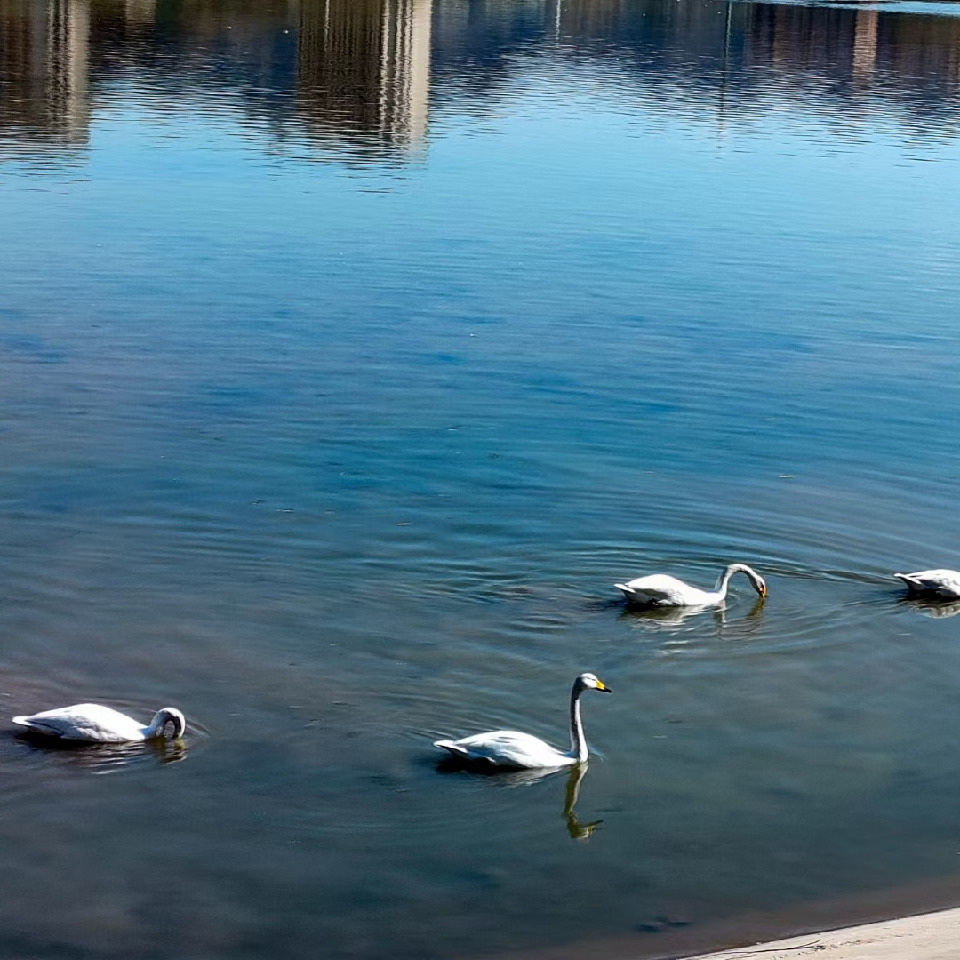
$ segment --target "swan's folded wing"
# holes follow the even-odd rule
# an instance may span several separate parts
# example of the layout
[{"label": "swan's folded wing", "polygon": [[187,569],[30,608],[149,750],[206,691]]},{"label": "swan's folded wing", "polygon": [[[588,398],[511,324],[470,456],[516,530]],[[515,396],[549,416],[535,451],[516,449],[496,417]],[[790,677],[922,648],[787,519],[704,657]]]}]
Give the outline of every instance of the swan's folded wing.
[{"label": "swan's folded wing", "polygon": [[14,724],[24,726],[34,732],[56,737],[62,737],[70,733],[75,728],[69,716],[61,710],[53,710],[30,716],[16,716],[11,719]]},{"label": "swan's folded wing", "polygon": [[26,727],[35,732],[58,737],[62,735],[62,731],[60,725],[55,722],[46,722],[34,716],[25,716],[21,715],[12,717],[12,722],[17,725]]},{"label": "swan's folded wing", "polygon": [[436,741],[435,745],[448,750],[456,756],[473,761],[488,762],[497,766],[522,768],[562,766],[571,762],[570,758],[537,737],[518,731],[493,731],[474,735],[455,741]]},{"label": "swan's folded wing", "polygon": [[628,600],[639,603],[652,603],[662,602],[667,599],[665,594],[661,591],[648,588],[636,588],[632,587],[628,584],[618,584],[614,586],[621,591]]},{"label": "swan's folded wing", "polygon": [[621,590],[628,599],[640,603],[683,603],[683,589],[687,586],[675,578],[664,574],[656,574],[628,581],[623,584],[619,583],[615,585],[617,589]]},{"label": "swan's folded wing", "polygon": [[142,730],[134,720],[116,711],[98,704],[77,704],[71,706],[44,711],[35,715],[14,717],[12,722],[22,725],[35,732],[63,739],[105,742],[119,742],[142,739]]}]

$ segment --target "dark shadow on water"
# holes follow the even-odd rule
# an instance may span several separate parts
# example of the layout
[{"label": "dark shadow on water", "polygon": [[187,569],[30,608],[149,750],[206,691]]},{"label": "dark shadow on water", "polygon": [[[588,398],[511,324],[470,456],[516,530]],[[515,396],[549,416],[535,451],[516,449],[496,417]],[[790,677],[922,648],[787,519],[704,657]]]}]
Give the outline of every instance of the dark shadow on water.
[{"label": "dark shadow on water", "polygon": [[531,769],[500,767],[484,761],[473,761],[448,757],[435,763],[436,772],[443,774],[458,774],[493,780],[505,788],[532,784],[561,771],[564,767],[537,768]]},{"label": "dark shadow on water", "polygon": [[599,612],[622,608],[626,605],[622,597],[604,597],[606,598],[586,601],[583,606],[587,610]]}]

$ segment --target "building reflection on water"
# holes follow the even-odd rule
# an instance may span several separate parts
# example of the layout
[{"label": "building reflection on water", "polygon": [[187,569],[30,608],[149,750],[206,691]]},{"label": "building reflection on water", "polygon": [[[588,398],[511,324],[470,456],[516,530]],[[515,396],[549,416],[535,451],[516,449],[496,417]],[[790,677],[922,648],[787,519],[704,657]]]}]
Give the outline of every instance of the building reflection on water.
[{"label": "building reflection on water", "polygon": [[88,140],[91,111],[89,87],[90,55],[90,8],[87,0],[52,0],[48,3],[37,3],[32,0],[9,0],[0,6],[0,134],[5,141],[44,141],[69,148],[85,146]]},{"label": "building reflection on water", "polygon": [[[141,84],[152,79],[172,96],[185,92],[196,98],[230,89],[249,99],[250,115],[268,121],[273,130],[284,137],[303,135],[327,146],[338,140],[352,151],[412,153],[422,145],[427,131],[432,0],[290,0],[264,4],[166,2],[159,0],[0,0],[0,141],[8,147],[38,145],[68,149],[86,146],[94,107],[126,73],[135,72]],[[156,45],[165,49],[161,60],[151,54],[141,28],[153,28]],[[119,51],[131,38],[131,27],[139,27],[141,43]],[[294,44],[278,42],[278,35],[293,36]]]},{"label": "building reflection on water", "polygon": [[308,130],[320,131],[324,134],[357,132],[376,135],[383,143],[408,146],[421,144],[426,136],[430,69],[431,0],[300,0],[297,57],[297,109]]},{"label": "building reflection on water", "polygon": [[902,122],[914,134],[926,124],[933,136],[951,135],[959,114],[956,95],[960,85],[960,18],[849,8],[700,0],[461,0],[65,0],[0,0],[0,147],[4,156],[59,157],[81,153],[89,143],[91,118],[116,98],[119,85],[132,79],[159,100],[187,95],[214,108],[223,92],[261,126],[259,136],[299,142],[359,158],[415,158],[425,149],[431,105],[452,97],[483,102],[536,55],[613,62],[649,107],[671,109],[686,102],[692,114],[749,112],[777,98],[805,98],[813,110],[831,110],[840,123],[857,114],[849,105],[866,93],[900,109]]}]

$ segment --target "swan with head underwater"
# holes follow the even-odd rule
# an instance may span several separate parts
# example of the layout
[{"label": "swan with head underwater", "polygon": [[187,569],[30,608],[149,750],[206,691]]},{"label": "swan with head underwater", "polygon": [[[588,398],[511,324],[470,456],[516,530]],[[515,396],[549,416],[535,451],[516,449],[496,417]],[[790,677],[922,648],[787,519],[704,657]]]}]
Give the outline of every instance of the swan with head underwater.
[{"label": "swan with head underwater", "polygon": [[11,719],[13,723],[27,728],[25,732],[66,740],[105,743],[119,743],[143,741],[165,737],[168,725],[172,726],[173,739],[181,738],[187,725],[183,713],[176,708],[166,707],[157,711],[151,723],[145,725],[110,707],[92,703],[82,703],[64,707],[51,709],[32,715],[16,716]]},{"label": "swan with head underwater", "polygon": [[937,600],[960,600],[960,572],[948,569],[934,569],[907,573],[894,573],[892,576],[902,581],[907,587],[909,596]]},{"label": "swan with head underwater", "polygon": [[615,585],[624,595],[629,603],[641,606],[714,606],[724,602],[731,577],[738,572],[746,575],[761,598],[765,598],[767,593],[766,581],[746,563],[732,563],[725,568],[713,590],[703,590],[667,574],[656,574],[638,578]]},{"label": "swan with head underwater", "polygon": [[569,751],[561,751],[533,735],[518,731],[500,730],[477,734],[457,740],[436,740],[434,745],[448,751],[455,758],[463,762],[481,763],[503,768],[554,768],[587,762],[589,749],[583,732],[580,710],[580,696],[586,689],[611,694],[611,689],[591,673],[583,673],[576,678],[571,691],[570,714],[571,747]]}]

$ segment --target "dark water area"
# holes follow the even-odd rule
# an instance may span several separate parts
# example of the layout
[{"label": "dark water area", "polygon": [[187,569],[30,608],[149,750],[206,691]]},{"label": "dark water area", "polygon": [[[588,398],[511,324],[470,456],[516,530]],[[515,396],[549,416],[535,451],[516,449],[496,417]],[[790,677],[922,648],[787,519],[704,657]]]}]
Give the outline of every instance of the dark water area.
[{"label": "dark water area", "polygon": [[[181,707],[190,725],[184,742],[143,749],[43,750],[0,723],[0,956],[50,958],[462,958],[615,939],[638,956],[657,954],[665,932],[703,929],[746,913],[803,917],[806,904],[881,901],[887,890],[955,885],[960,868],[959,608],[904,603],[891,571],[958,565],[957,550],[960,252],[960,17],[949,3],[777,4],[683,0],[294,0],[257,3],[147,0],[0,0],[0,719],[86,699],[108,702],[147,720],[160,705]],[[440,769],[432,739],[506,726],[565,743],[568,685],[579,671],[595,671],[616,695],[584,699],[585,730],[596,755],[585,772],[485,777]],[[730,560],[751,562],[769,582],[766,603],[736,579],[724,610],[694,614],[633,614],[618,604],[614,581],[663,570],[706,586]]]}]

